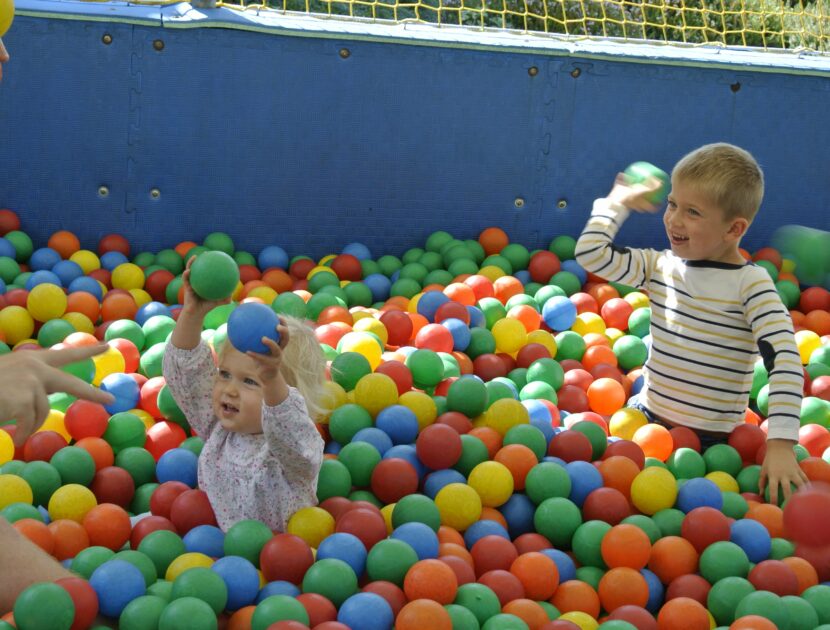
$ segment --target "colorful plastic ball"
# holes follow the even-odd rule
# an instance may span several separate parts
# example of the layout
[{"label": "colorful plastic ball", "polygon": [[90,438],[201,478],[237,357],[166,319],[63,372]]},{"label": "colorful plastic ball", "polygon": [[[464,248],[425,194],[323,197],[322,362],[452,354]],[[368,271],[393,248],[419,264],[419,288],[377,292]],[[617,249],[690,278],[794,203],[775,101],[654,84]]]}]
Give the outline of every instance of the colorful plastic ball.
[{"label": "colorful plastic ball", "polygon": [[94,385],[99,386],[105,378],[111,374],[122,373],[126,370],[126,363],[123,355],[115,347],[109,347],[102,353],[97,355],[92,358],[95,367],[95,371],[92,383]]},{"label": "colorful plastic ball", "polygon": [[175,448],[164,453],[159,459],[156,466],[156,475],[159,482],[162,483],[169,481],[179,481],[194,489],[197,484],[197,477],[198,457],[190,451],[182,448]]},{"label": "colorful plastic ball", "polygon": [[677,508],[686,513],[687,513],[698,507],[712,507],[718,510],[722,509],[723,503],[722,494],[719,487],[715,483],[708,479],[704,478],[694,478],[686,481],[679,489],[677,497]]},{"label": "colorful plastic ball", "polygon": [[784,506],[784,525],[788,538],[807,546],[824,546],[830,544],[830,534],[822,524],[826,522],[830,514],[830,485],[819,483],[815,483],[796,492]]},{"label": "colorful plastic ball", "polygon": [[98,597],[100,612],[107,617],[117,618],[130,601],[145,594],[146,587],[144,578],[140,570],[128,562],[121,560],[110,560],[100,565],[91,575],[89,582]]},{"label": "colorful plastic ball", "polygon": [[15,622],[19,628],[52,628],[56,630],[69,630],[72,626],[75,615],[75,606],[72,598],[67,590],[56,584],[48,582],[41,582],[32,585],[25,589],[16,599],[14,603],[14,614]]},{"label": "colorful plastic ball", "polygon": [[164,608],[158,622],[158,630],[175,630],[186,627],[196,630],[214,630],[217,626],[216,615],[208,604],[202,600],[194,597],[183,597],[172,601]]},{"label": "colorful plastic ball", "polygon": [[559,458],[566,462],[583,461],[590,461],[593,454],[593,447],[588,437],[584,434],[578,431],[565,430],[558,433],[551,439],[548,448],[548,455],[554,456]]},{"label": "colorful plastic ball", "polygon": [[509,499],[514,489],[514,481],[509,469],[501,463],[493,461],[479,463],[470,473],[467,482],[478,494],[481,499],[481,505],[488,507],[498,507]]},{"label": "colorful plastic ball", "polygon": [[735,543],[727,541],[719,541],[712,544],[704,550],[700,557],[700,574],[713,585],[720,580],[729,577],[746,577],[749,572],[749,560],[745,551]]},{"label": "colorful plastic ball", "polygon": [[27,308],[32,317],[39,322],[44,322],[61,317],[65,313],[67,305],[67,297],[63,290],[60,286],[52,284],[39,284],[30,290],[27,300]]},{"label": "colorful plastic ball", "polygon": [[735,521],[731,526],[730,540],[738,546],[744,551],[751,562],[757,563],[768,558],[771,550],[771,537],[768,531],[764,525],[753,519],[746,518]]},{"label": "colorful plastic ball", "polygon": [[206,300],[222,300],[231,296],[239,281],[239,268],[235,261],[226,253],[219,251],[208,251],[197,256],[190,267],[190,283],[196,294]]},{"label": "colorful plastic ball", "polygon": [[657,467],[649,467],[640,472],[633,481],[631,487],[631,499],[634,506],[644,514],[652,515],[659,511],[673,506],[677,497],[678,492],[676,480],[670,471]]},{"label": "colorful plastic ball", "polygon": [[173,581],[171,596],[173,600],[185,597],[195,597],[204,601],[211,607],[214,613],[218,615],[226,608],[228,597],[228,590],[223,578],[210,568],[200,567],[194,567],[179,574]]},{"label": "colorful plastic ball", "polygon": [[228,320],[228,339],[237,350],[244,353],[255,352],[266,354],[270,353],[269,347],[262,342],[262,338],[266,337],[278,343],[280,338],[277,328],[279,321],[277,314],[269,307],[261,304],[251,302],[239,305],[233,311]]},{"label": "colorful plastic ball", "polygon": [[639,427],[631,439],[640,446],[647,457],[652,457],[662,462],[666,461],[673,451],[674,445],[672,437],[668,429],[658,424],[649,424]]},{"label": "colorful plastic ball", "polygon": [[103,378],[100,384],[100,390],[111,393],[115,398],[113,402],[105,406],[106,410],[111,414],[126,411],[137,407],[139,399],[140,390],[137,381],[127,374],[121,373],[112,373]]},{"label": "colorful plastic ball", "polygon": [[347,563],[352,569],[356,575],[362,575],[365,570],[367,551],[361,540],[355,536],[351,534],[343,532],[339,532],[330,535],[323,539],[319,545],[316,556],[318,560],[329,558],[334,558]]},{"label": "colorful plastic ball", "polygon": [[191,529],[183,536],[183,540],[185,547],[188,552],[198,552],[212,557],[221,558],[224,554],[224,534],[216,525],[198,525]]},{"label": "colorful plastic ball", "polygon": [[544,303],[542,310],[542,316],[546,324],[553,330],[561,331],[570,329],[576,320],[577,316],[577,309],[573,302],[566,297],[562,296],[553,296]]},{"label": "colorful plastic ball", "polygon": [[396,458],[384,459],[375,466],[371,479],[371,488],[376,497],[385,503],[393,503],[417,490],[419,479],[416,469],[407,460]]},{"label": "colorful plastic ball", "polygon": [[194,528],[200,526],[214,526],[218,523],[206,493],[199,489],[185,490],[175,498],[170,507],[170,519],[176,527],[177,532],[183,535],[188,533]]},{"label": "colorful plastic ball", "polygon": [[441,516],[441,523],[459,531],[464,531],[481,517],[482,503],[480,495],[470,486],[460,483],[450,483],[440,490],[435,497],[435,502]]},{"label": "colorful plastic ball", "polygon": [[342,603],[357,591],[357,578],[350,566],[342,561],[334,558],[320,559],[309,567],[302,579],[302,589],[304,593],[317,593],[329,599],[336,607],[340,607]]},{"label": "colorful plastic ball", "polygon": [[296,511],[289,519],[286,528],[286,532],[300,537],[313,548],[318,548],[321,541],[330,535],[334,533],[335,521],[331,514],[319,507],[311,506]]},{"label": "colorful plastic ball", "polygon": [[364,628],[368,630],[390,630],[394,622],[394,617],[392,609],[388,602],[381,596],[371,592],[361,592],[351,596],[343,602],[339,609],[337,618],[339,622],[353,628]]},{"label": "colorful plastic ball", "polygon": [[97,503],[95,496],[90,489],[78,484],[67,484],[56,490],[50,498],[48,507],[50,518],[54,521],[60,519],[70,519],[80,524],[86,515]]}]

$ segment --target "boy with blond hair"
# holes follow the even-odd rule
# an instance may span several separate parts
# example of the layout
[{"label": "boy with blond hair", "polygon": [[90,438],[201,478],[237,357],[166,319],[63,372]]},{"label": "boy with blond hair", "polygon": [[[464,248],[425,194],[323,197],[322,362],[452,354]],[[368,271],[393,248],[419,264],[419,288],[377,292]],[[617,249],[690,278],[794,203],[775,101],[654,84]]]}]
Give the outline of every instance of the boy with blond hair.
[{"label": "boy with blond hair", "polygon": [[612,242],[630,210],[654,213],[658,208],[649,201],[661,185],[655,177],[641,184],[630,184],[620,175],[608,196],[595,201],[592,214],[576,245],[576,259],[585,269],[605,279],[647,290],[650,297],[652,346],[643,370],[645,383],[635,404],[653,421],[669,427],[684,426],[696,431],[703,445],[726,441],[730,432],[743,421],[752,383],[755,361],[759,352],[769,373],[769,402],[767,448],[759,482],[761,493],[769,485],[770,501],[777,503],[779,485],[788,499],[793,485],[802,486],[807,480],[792,450],[798,438],[804,374],[794,339],[792,322],[766,270],[744,259],[738,248],[760,206],[764,191],[764,176],[758,164],[747,151],[724,142],[702,146],[683,157],[672,171],[671,187],[663,219],[670,250],[620,248]]}]

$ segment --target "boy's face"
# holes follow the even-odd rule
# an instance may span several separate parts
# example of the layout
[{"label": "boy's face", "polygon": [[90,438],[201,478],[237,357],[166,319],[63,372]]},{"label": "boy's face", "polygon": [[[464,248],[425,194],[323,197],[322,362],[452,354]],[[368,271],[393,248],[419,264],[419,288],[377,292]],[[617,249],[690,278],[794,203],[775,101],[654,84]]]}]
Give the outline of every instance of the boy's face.
[{"label": "boy's face", "polygon": [[750,223],[744,218],[726,219],[724,211],[709,200],[707,196],[701,193],[700,187],[672,178],[672,186],[663,220],[673,253],[679,257],[688,260],[705,260],[741,264],[745,261],[738,250],[741,237]]},{"label": "boy's face", "polygon": [[229,342],[226,342],[219,354],[219,365],[214,384],[212,400],[214,411],[223,428],[233,432],[253,434],[262,432],[262,423],[263,385],[257,369],[257,364],[253,359],[233,348]]}]

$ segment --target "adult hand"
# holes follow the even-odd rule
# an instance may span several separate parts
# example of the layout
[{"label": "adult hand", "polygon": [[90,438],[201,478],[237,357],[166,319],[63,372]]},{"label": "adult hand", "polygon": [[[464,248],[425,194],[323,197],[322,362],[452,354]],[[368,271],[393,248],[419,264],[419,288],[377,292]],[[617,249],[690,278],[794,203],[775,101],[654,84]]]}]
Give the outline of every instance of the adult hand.
[{"label": "adult hand", "polygon": [[108,404],[114,401],[113,396],[58,368],[62,366],[93,357],[107,349],[107,344],[97,344],[90,346],[54,350],[16,351],[0,357],[0,421],[16,420],[17,428],[14,438],[16,446],[22,446],[26,439],[43,424],[50,411],[48,394],[62,392],[100,404]]}]

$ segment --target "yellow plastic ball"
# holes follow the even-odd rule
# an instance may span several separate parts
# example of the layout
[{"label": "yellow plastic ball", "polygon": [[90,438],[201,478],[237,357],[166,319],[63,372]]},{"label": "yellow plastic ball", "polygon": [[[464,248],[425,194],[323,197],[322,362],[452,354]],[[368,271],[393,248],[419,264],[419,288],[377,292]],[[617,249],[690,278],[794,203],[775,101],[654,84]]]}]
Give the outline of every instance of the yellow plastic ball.
[{"label": "yellow plastic ball", "polygon": [[409,301],[406,308],[407,312],[412,313],[417,313],[417,307],[420,300],[424,293],[418,293],[412,297]]},{"label": "yellow plastic ball", "polygon": [[331,274],[334,278],[338,278],[337,277],[333,270],[329,267],[322,265],[318,265],[310,270],[307,275],[307,279],[309,280],[319,273],[326,273]]},{"label": "yellow plastic ball", "polygon": [[713,471],[704,476],[719,487],[722,492],[732,492],[739,493],[740,491],[739,485],[736,479],[727,473],[722,471]]},{"label": "yellow plastic ball", "polygon": [[623,299],[629,303],[633,307],[631,308],[635,310],[639,308],[648,307],[650,303],[648,297],[644,293],[637,291],[626,294]]},{"label": "yellow plastic ball", "polygon": [[0,429],[0,467],[14,458],[15,447],[11,435],[5,431]]},{"label": "yellow plastic ball", "polygon": [[82,313],[76,312],[67,312],[60,318],[68,322],[74,327],[76,331],[94,334],[95,328],[94,324],[87,316]]},{"label": "yellow plastic ball", "polygon": [[466,484],[460,483],[450,483],[443,487],[435,496],[435,503],[439,511],[441,523],[460,532],[465,530],[480,518],[482,510],[482,505],[480,496],[473,488]]},{"label": "yellow plastic ball", "polygon": [[128,411],[132,414],[138,417],[144,424],[146,429],[150,429],[155,423],[155,420],[151,414],[146,411],[142,409],[135,408]]},{"label": "yellow plastic ball", "polygon": [[276,298],[279,293],[269,286],[260,286],[252,289],[247,295],[247,297],[259,298],[266,304],[271,304]]},{"label": "yellow plastic ball", "polygon": [[595,630],[599,627],[599,623],[587,613],[580,611],[571,611],[559,616],[558,619],[569,621],[578,626],[582,630]]},{"label": "yellow plastic ball", "polygon": [[387,535],[391,535],[394,529],[393,521],[392,520],[392,516],[396,503],[392,503],[384,506],[381,510],[381,515],[383,516],[384,520],[387,530]]},{"label": "yellow plastic ball", "polygon": [[491,332],[495,340],[497,352],[515,353],[527,343],[527,332],[522,322],[516,319],[508,318],[503,318],[495,322],[492,327]]},{"label": "yellow plastic ball", "polygon": [[34,331],[35,324],[32,316],[23,306],[10,305],[0,310],[0,329],[5,334],[6,341],[9,345],[13,345],[23,339],[31,338]]},{"label": "yellow plastic ball", "polygon": [[319,260],[318,265],[319,266],[326,266],[326,268],[330,268],[326,264],[329,263],[334,260],[337,256],[336,254],[329,254],[324,256]]},{"label": "yellow plastic ball", "polygon": [[374,417],[383,409],[397,403],[398,397],[397,387],[393,379],[387,375],[379,373],[373,373],[361,377],[355,387],[354,392],[355,403],[363,407]]},{"label": "yellow plastic ball", "polygon": [[554,335],[546,330],[538,329],[527,334],[527,344],[534,343],[543,345],[550,353],[550,357],[555,357],[557,352],[557,346]]},{"label": "yellow plastic ball", "polygon": [[480,275],[485,277],[492,282],[503,276],[507,275],[502,269],[494,265],[488,265],[480,269],[477,275]]},{"label": "yellow plastic ball", "polygon": [[310,547],[317,548],[322,540],[335,532],[335,521],[333,516],[324,509],[312,506],[303,508],[294,513],[289,519],[287,525],[287,533],[295,535],[303,539]]},{"label": "yellow plastic ball", "polygon": [[168,567],[165,576],[165,580],[172,582],[180,575],[189,569],[198,567],[209,568],[213,565],[214,560],[205,554],[197,552],[187,552],[175,558]]},{"label": "yellow plastic ball", "polygon": [[491,404],[484,414],[484,425],[494,429],[503,437],[509,429],[517,425],[529,423],[529,414],[527,408],[522,405],[520,401],[510,398],[504,398],[498,400]]},{"label": "yellow plastic ball", "polygon": [[620,409],[613,414],[609,421],[609,431],[612,436],[627,440],[631,440],[635,432],[641,427],[648,424],[648,420],[643,412],[637,409],[625,407]]},{"label": "yellow plastic ball", "polygon": [[797,267],[796,262],[790,259],[784,258],[783,257],[780,271],[783,273],[793,273]]},{"label": "yellow plastic ball", "polygon": [[67,305],[67,296],[61,287],[53,284],[43,283],[32,288],[27,297],[27,309],[34,319],[40,322],[44,322],[61,317],[65,313]]},{"label": "yellow plastic ball", "polygon": [[505,503],[513,493],[514,487],[514,481],[511,472],[505,465],[495,461],[485,461],[475,466],[469,474],[467,482],[480,496],[482,505],[488,507],[497,507]]},{"label": "yellow plastic ball", "polygon": [[144,305],[152,301],[152,296],[148,292],[143,289],[135,288],[128,291],[131,294],[139,308]]},{"label": "yellow plastic ball", "polygon": [[651,466],[641,471],[633,480],[630,491],[632,503],[641,512],[647,515],[652,515],[663,509],[671,508],[675,503],[678,491],[676,480],[670,471],[656,466]]},{"label": "yellow plastic ball", "polygon": [[606,331],[606,324],[599,314],[591,312],[586,312],[578,314],[571,330],[583,336],[589,333],[602,334]]},{"label": "yellow plastic ball", "polygon": [[78,264],[82,269],[85,275],[89,275],[89,273],[100,268],[101,267],[100,260],[96,254],[89,250],[81,249],[72,254],[69,259],[70,260]]},{"label": "yellow plastic ball", "polygon": [[96,355],[92,358],[95,366],[95,372],[92,385],[98,386],[106,376],[116,373],[124,373],[126,365],[124,357],[118,350],[113,347],[108,347],[105,351],[100,354]]},{"label": "yellow plastic ball", "polygon": [[434,423],[438,415],[438,410],[435,401],[428,395],[422,392],[411,391],[403,393],[398,399],[398,404],[405,406],[415,413],[419,426],[419,431]]},{"label": "yellow plastic ball", "polygon": [[347,397],[345,390],[338,383],[331,381],[326,381],[323,388],[323,392],[318,401],[320,405],[326,412],[326,422],[330,412],[346,403]]},{"label": "yellow plastic ball", "polygon": [[818,334],[811,330],[804,329],[795,333],[795,339],[802,364],[805,365],[809,362],[809,358],[813,351],[821,346],[821,339]]},{"label": "yellow plastic ball", "polygon": [[368,332],[377,335],[381,340],[384,345],[388,342],[388,332],[385,326],[379,320],[371,316],[358,319],[354,321],[353,330],[356,332]]},{"label": "yellow plastic ball", "polygon": [[240,301],[242,293],[244,289],[244,285],[243,285],[240,280],[237,284],[231,296],[232,301],[236,302]]},{"label": "yellow plastic ball", "polygon": [[353,318],[353,321],[355,324],[363,319],[369,318],[373,318],[372,312],[361,307],[359,308],[353,308],[349,310],[349,311]]},{"label": "yellow plastic ball", "polygon": [[606,337],[610,340],[613,348],[613,344],[627,333],[616,328],[606,328],[604,333]]},{"label": "yellow plastic ball", "polygon": [[37,432],[49,431],[53,431],[61,435],[69,443],[72,437],[65,427],[65,414],[59,410],[51,409],[44,422],[37,430]]},{"label": "yellow plastic ball", "polygon": [[356,352],[366,358],[369,363],[373,371],[380,365],[383,349],[376,338],[365,332],[350,332],[343,336],[338,344],[337,352]]},{"label": "yellow plastic ball", "polygon": [[81,523],[88,512],[97,505],[97,499],[91,490],[81,484],[67,484],[57,489],[52,495],[48,503],[48,512],[51,520],[68,519]]},{"label": "yellow plastic ball", "polygon": [[10,0],[0,0],[0,38],[7,32],[11,25],[14,17],[14,3]]},{"label": "yellow plastic ball", "polygon": [[33,490],[23,478],[16,475],[8,474],[0,474],[0,510],[13,503],[23,503],[31,505],[33,501]]},{"label": "yellow plastic ball", "polygon": [[145,279],[144,271],[137,265],[128,262],[120,264],[113,269],[111,276],[111,284],[114,289],[121,289],[129,291],[131,289],[140,289],[144,287]]}]

